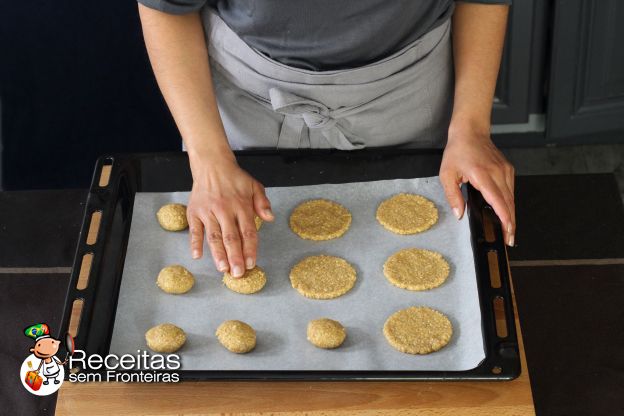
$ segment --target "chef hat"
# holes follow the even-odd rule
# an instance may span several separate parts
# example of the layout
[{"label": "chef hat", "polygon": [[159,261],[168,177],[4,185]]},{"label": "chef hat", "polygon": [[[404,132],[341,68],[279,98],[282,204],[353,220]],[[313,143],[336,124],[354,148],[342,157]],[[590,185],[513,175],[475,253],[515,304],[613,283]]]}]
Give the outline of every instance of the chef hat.
[{"label": "chef hat", "polygon": [[36,324],[26,328],[24,332],[26,336],[35,339],[37,341],[41,339],[50,337],[49,331],[49,327],[44,323],[39,323],[41,324]]}]

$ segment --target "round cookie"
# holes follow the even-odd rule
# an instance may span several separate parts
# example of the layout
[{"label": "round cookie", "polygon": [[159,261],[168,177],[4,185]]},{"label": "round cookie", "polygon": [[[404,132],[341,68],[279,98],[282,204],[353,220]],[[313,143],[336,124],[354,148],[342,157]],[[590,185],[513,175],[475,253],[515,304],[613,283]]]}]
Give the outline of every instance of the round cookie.
[{"label": "round cookie", "polygon": [[254,221],[256,229],[257,232],[261,227],[263,223],[263,221],[259,216],[255,215],[254,216]]},{"label": "round cookie", "polygon": [[164,323],[151,328],[145,333],[145,337],[148,347],[153,351],[159,353],[173,353],[180,349],[186,341],[186,334],[181,328],[169,323]]},{"label": "round cookie", "polygon": [[404,235],[422,232],[432,227],[438,221],[438,210],[433,202],[422,196],[414,194],[404,193],[399,193],[383,201],[379,206],[376,212],[376,218],[383,227],[392,232]]},{"label": "round cookie", "polygon": [[266,285],[266,276],[264,272],[260,267],[257,266],[252,269],[248,270],[239,278],[232,277],[229,273],[226,272],[223,277],[223,282],[227,288],[235,292],[243,294],[252,294],[261,290]]},{"label": "round cookie", "polygon": [[453,332],[450,320],[443,314],[433,309],[426,307],[412,307],[400,310],[391,315],[386,321],[383,328],[383,332],[389,344],[399,351],[410,354],[427,354],[442,349],[450,340]]},{"label": "round cookie", "polygon": [[339,347],[344,341],[346,337],[346,331],[340,322],[326,318],[322,318],[309,321],[307,329],[307,340],[317,347],[325,349],[331,349]]},{"label": "round cookie", "polygon": [[188,227],[188,223],[186,213],[186,205],[180,204],[166,204],[161,207],[156,214],[158,221],[162,228],[168,231],[180,231],[185,229]]},{"label": "round cookie", "polygon": [[252,350],[256,344],[256,334],[253,328],[244,322],[236,320],[229,320],[224,322],[217,328],[216,337],[223,346],[230,351],[236,353],[246,353]]},{"label": "round cookie", "polygon": [[319,241],[334,239],[343,235],[348,229],[351,223],[351,214],[345,207],[335,202],[323,199],[316,199],[304,202],[297,206],[290,215],[289,222],[290,229],[303,239]]},{"label": "round cookie", "polygon": [[182,294],[188,292],[193,287],[195,280],[191,272],[182,266],[180,265],[172,265],[164,268],[159,272],[156,283],[158,287],[167,293],[174,294]]},{"label": "round cookie", "polygon": [[445,282],[449,274],[450,270],[449,265],[442,255],[436,252],[422,249],[412,248],[407,248],[399,251],[388,258],[384,264],[383,269],[384,274],[389,281],[394,285],[400,288],[417,291],[432,289],[439,286]]},{"label": "round cookie", "polygon": [[338,297],[346,293],[354,286],[356,279],[356,271],[348,262],[341,258],[327,255],[319,255],[304,258],[291,269],[290,275],[291,285],[301,294],[306,297],[314,299],[330,299]]}]

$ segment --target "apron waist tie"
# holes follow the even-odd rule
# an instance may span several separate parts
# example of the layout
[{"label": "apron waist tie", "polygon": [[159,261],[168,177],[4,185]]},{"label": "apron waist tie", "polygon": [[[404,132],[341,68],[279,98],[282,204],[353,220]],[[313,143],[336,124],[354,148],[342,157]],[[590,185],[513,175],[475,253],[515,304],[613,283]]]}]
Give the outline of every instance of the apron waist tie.
[{"label": "apron waist tie", "polygon": [[337,123],[337,119],[349,112],[350,109],[331,110],[322,104],[276,88],[269,88],[269,97],[273,110],[285,116],[279,135],[278,144],[290,143],[290,147],[298,147],[304,127],[306,126],[310,129],[320,129],[322,134],[333,147],[342,150],[352,150],[364,148],[364,140],[357,140],[361,143],[352,143],[345,135],[341,128]]}]

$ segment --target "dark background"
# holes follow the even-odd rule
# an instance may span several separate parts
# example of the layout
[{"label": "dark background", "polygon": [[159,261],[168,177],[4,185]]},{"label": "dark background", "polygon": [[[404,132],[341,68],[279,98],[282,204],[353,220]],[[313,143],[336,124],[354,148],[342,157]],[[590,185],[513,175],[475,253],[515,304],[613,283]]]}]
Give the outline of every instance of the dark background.
[{"label": "dark background", "polygon": [[2,159],[0,163],[5,189],[88,187],[95,160],[102,153],[123,152],[180,150],[180,137],[158,89],[148,61],[138,18],[136,1],[128,0],[86,1],[78,0],[44,1],[22,0],[0,2],[0,95],[2,110]]}]

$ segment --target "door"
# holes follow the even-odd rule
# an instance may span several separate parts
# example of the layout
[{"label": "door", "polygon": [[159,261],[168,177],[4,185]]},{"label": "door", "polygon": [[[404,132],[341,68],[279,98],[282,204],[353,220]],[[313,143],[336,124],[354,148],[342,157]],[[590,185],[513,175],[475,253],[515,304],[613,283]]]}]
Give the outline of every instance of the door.
[{"label": "door", "polygon": [[557,0],[555,4],[552,43],[547,128],[548,138],[563,138],[572,136],[624,129],[624,23],[624,0]]}]

